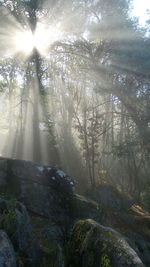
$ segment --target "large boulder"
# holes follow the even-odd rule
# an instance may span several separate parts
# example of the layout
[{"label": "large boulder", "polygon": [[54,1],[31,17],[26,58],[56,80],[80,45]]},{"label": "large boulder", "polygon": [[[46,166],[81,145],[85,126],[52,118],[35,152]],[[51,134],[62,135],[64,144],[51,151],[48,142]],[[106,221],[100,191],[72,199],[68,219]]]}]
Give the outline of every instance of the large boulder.
[{"label": "large boulder", "polygon": [[4,231],[0,230],[0,267],[15,267],[17,266],[16,262],[16,258],[14,249],[11,242],[8,237],[6,233]]},{"label": "large boulder", "polygon": [[5,200],[5,199],[0,198],[0,228],[4,230],[6,232],[10,239],[12,243],[16,253],[19,261],[22,261],[28,265],[34,267],[34,266],[38,266],[40,261],[40,250],[36,240],[33,234],[33,228],[31,224],[30,218],[26,209],[25,206],[14,199]]},{"label": "large boulder", "polygon": [[140,258],[146,266],[150,266],[150,214],[138,205],[134,204],[134,201],[129,197],[121,193],[112,186],[104,184],[99,186],[93,190],[89,190],[87,194],[89,196],[98,203],[101,208],[101,216],[100,220],[98,220],[101,224],[106,225],[118,231],[122,234],[125,235],[129,244],[137,253]]},{"label": "large boulder", "polygon": [[124,237],[117,232],[111,229],[112,228],[105,227],[99,224],[94,221],[89,219],[90,220],[84,220],[77,222],[74,228],[68,244],[66,250],[66,266],[73,267],[106,267],[104,266],[111,267],[143,267],[145,266],[140,259],[134,250],[129,246]]},{"label": "large boulder", "polygon": [[[93,201],[89,199],[74,193],[75,180],[70,177],[61,170],[57,168],[49,166],[43,166],[36,163],[29,162],[20,160],[4,159],[0,159],[0,168],[4,171],[1,173],[0,171],[0,180],[6,183],[5,190],[7,193],[12,194],[26,206],[28,210],[38,215],[44,216],[50,219],[51,221],[56,222],[63,224],[73,223],[74,220],[78,218],[91,218],[96,219],[98,214],[100,214],[100,210],[98,205]],[[3,187],[1,191],[4,191]]]},{"label": "large boulder", "polygon": [[27,208],[33,212],[50,218],[56,220],[63,220],[65,216],[68,216],[68,204],[70,197],[74,194],[73,189],[75,183],[73,179],[57,168],[48,166],[42,166],[39,164],[20,160],[4,159],[0,158],[0,167],[2,171],[0,173],[0,184],[4,184],[3,189],[1,186],[2,191],[4,191],[4,185],[6,193],[14,194],[16,198],[26,205]]}]

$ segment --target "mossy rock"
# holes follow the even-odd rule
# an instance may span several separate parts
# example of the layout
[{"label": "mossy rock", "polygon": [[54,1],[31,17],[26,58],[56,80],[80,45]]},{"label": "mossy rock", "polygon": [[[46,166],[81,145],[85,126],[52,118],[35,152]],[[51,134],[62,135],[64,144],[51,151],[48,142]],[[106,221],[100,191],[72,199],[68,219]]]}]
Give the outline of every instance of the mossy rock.
[{"label": "mossy rock", "polygon": [[31,266],[29,267],[39,266],[40,258],[40,250],[36,240],[34,236],[32,235],[34,234],[33,230],[28,213],[24,205],[13,198],[6,196],[7,200],[2,198],[0,198],[0,228],[4,230],[7,234],[11,241],[16,252],[18,265],[20,266],[19,263],[22,262],[26,264],[22,266]]},{"label": "mossy rock", "polygon": [[144,265],[139,258],[134,250],[130,247],[122,236],[117,232],[110,228],[101,225],[90,219],[88,220],[82,220],[77,222],[73,229],[72,234],[66,248],[65,254],[66,258],[66,266],[73,267],[132,267],[144,267]]},{"label": "mossy rock", "polygon": [[0,225],[1,229],[4,229],[10,237],[15,234],[16,230],[17,218],[16,212],[12,210],[7,210],[9,211],[6,211],[3,215]]},{"label": "mossy rock", "polygon": [[77,219],[86,218],[90,218],[99,220],[101,216],[101,210],[99,205],[94,201],[90,199],[86,198],[83,196],[77,194],[73,196],[71,201],[70,202],[70,210],[72,211],[74,218],[79,218]]},{"label": "mossy rock", "polygon": [[0,198],[0,228],[4,230],[9,236],[11,239],[15,235],[17,226],[17,215],[15,209],[16,201],[13,199],[7,197],[7,200]]}]

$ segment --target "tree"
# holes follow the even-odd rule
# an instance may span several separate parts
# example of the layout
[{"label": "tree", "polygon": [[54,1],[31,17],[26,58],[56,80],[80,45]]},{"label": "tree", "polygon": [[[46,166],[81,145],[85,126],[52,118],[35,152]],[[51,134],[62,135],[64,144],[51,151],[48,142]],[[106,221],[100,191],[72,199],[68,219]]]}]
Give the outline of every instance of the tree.
[{"label": "tree", "polygon": [[[150,115],[149,96],[149,37],[145,35],[143,30],[138,29],[136,22],[131,20],[129,16],[129,7],[130,1],[117,0],[113,1],[93,1],[89,0],[75,1],[29,1],[21,0],[0,2],[1,6],[0,11],[3,17],[2,27],[12,23],[11,30],[15,25],[23,31],[29,28],[34,36],[40,23],[49,28],[57,20],[61,29],[61,39],[56,40],[50,39],[46,45],[47,53],[45,57],[35,46],[28,58],[17,53],[14,57],[14,62],[11,66],[11,70],[7,70],[3,61],[1,65],[5,68],[1,72],[3,77],[7,76],[7,72],[14,73],[12,89],[7,81],[7,91],[3,85],[4,79],[0,82],[5,91],[13,92],[14,103],[18,105],[17,99],[21,99],[16,113],[9,98],[11,119],[10,124],[15,130],[15,143],[14,147],[18,147],[17,152],[20,158],[24,149],[31,151],[30,147],[34,146],[32,159],[40,162],[47,149],[47,156],[53,164],[62,164],[67,171],[74,170],[73,172],[80,176],[86,176],[86,169],[90,182],[93,187],[97,184],[100,175],[102,181],[115,184],[121,189],[139,193],[138,190],[141,186],[142,176],[144,181],[143,186],[147,183],[148,163],[144,159],[148,158],[150,138],[149,131]],[[1,41],[1,51],[8,51],[12,49],[8,43],[4,50],[4,42]],[[10,31],[2,40],[10,39]],[[31,145],[26,148],[27,142]],[[17,148],[13,148],[14,154]],[[29,136],[27,141],[25,136]]]}]

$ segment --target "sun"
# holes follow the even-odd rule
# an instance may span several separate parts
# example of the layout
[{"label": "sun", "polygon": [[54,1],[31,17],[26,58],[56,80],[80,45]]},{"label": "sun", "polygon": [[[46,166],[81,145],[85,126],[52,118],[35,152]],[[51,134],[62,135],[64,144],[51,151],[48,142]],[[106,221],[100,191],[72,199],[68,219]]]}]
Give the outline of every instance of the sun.
[{"label": "sun", "polygon": [[35,46],[34,36],[33,35],[31,31],[30,30],[26,31],[28,30],[24,31],[21,31],[16,33],[15,40],[14,39],[15,43],[15,48],[17,52],[21,52],[25,54],[25,55],[29,55],[33,50]]},{"label": "sun", "polygon": [[60,33],[57,27],[48,26],[48,27],[45,26],[40,23],[38,23],[36,29],[34,33],[29,29],[30,30],[25,30],[17,31],[14,38],[15,47],[15,51],[20,52],[27,56],[28,55],[30,55],[35,48],[39,51],[40,54],[45,55],[48,51],[48,49],[52,43],[59,39],[60,35]]}]

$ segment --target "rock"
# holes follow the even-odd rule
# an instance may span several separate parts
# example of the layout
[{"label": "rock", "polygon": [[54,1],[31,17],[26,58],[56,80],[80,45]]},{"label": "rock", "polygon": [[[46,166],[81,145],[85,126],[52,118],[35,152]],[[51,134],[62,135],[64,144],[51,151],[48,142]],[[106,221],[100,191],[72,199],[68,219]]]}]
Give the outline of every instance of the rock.
[{"label": "rock", "polygon": [[125,240],[125,238],[115,231],[110,228],[102,226],[94,221],[89,219],[89,220],[78,221],[75,226],[66,249],[66,266],[77,267],[106,267],[104,266],[111,267],[143,267],[145,266],[140,259],[136,253],[128,244]]},{"label": "rock", "polygon": [[44,253],[43,261],[41,266],[43,267],[47,266],[64,267],[64,258],[62,249],[59,244],[54,243],[52,244],[50,244],[48,249],[45,250]]},{"label": "rock", "polygon": [[55,220],[60,220],[65,218],[67,211],[69,198],[74,194],[73,190],[75,183],[74,179],[65,174],[63,171],[51,166],[42,166],[38,164],[20,160],[4,159],[0,159],[0,164],[6,167],[2,169],[6,170],[5,171],[5,175],[0,173],[0,183],[5,179],[6,187],[6,191],[12,194],[23,203],[24,203],[28,210]]},{"label": "rock", "polygon": [[39,252],[40,252],[37,242],[34,237],[33,234],[33,229],[30,220],[29,216],[25,207],[22,203],[20,203],[13,199],[8,200],[0,199],[0,226],[8,235],[13,245],[15,250],[18,255],[18,258],[23,258],[27,260],[28,266],[38,266],[40,260],[40,256]]},{"label": "rock", "polygon": [[15,252],[11,242],[9,239],[7,235],[4,231],[0,230],[0,267],[15,267],[17,266],[16,261]]},{"label": "rock", "polygon": [[32,220],[35,227],[37,237],[40,242],[40,247],[42,251],[42,262],[40,266],[41,267],[51,266],[60,267],[64,267],[63,245],[63,244],[65,240],[65,232],[61,231],[66,229],[64,224],[64,229],[61,229],[60,225],[57,225],[50,221],[49,219],[39,216],[32,215]]},{"label": "rock", "polygon": [[90,190],[87,192],[87,196],[88,196],[94,200],[102,206],[107,208],[108,209],[113,209],[118,211],[127,210],[134,204],[134,201],[130,198],[122,194],[116,189],[112,186],[103,184],[94,189],[96,190]]},{"label": "rock", "polygon": [[140,234],[138,234],[133,232],[129,234],[127,234],[127,241],[129,244],[136,252],[142,261],[146,266],[150,266],[150,240],[145,237],[145,238]]},{"label": "rock", "polygon": [[90,218],[99,220],[101,215],[101,211],[100,207],[96,202],[81,195],[77,194],[75,194],[72,199],[70,203],[72,212],[72,217],[73,215],[75,219]]},{"label": "rock", "polygon": [[[30,215],[40,218],[44,218],[49,222],[45,225],[43,224],[40,231],[45,241],[45,236],[50,247],[56,242],[58,247],[63,247],[68,240],[70,230],[75,222],[79,219],[86,219],[91,218],[103,224],[112,227],[128,237],[129,244],[126,251],[132,246],[144,263],[149,265],[149,247],[147,226],[145,226],[145,232],[142,231],[143,227],[143,220],[137,220],[137,215],[131,214],[131,208],[133,201],[126,197],[121,195],[117,190],[110,186],[104,185],[97,188],[93,191],[89,191],[87,195],[89,198],[78,195],[74,192],[75,181],[61,170],[57,168],[19,160],[4,159],[0,158],[0,184],[1,192],[7,192],[10,197],[11,194],[11,201],[13,205],[1,198],[0,199],[0,226],[7,232],[20,259],[26,259],[25,266],[38,266],[40,253],[34,234],[27,210],[30,212]],[[102,261],[109,262],[108,255],[103,254]],[[141,225],[137,230],[135,225]],[[129,235],[133,232],[136,237]],[[139,229],[142,233],[139,237]],[[22,201],[22,204],[16,200]]]},{"label": "rock", "polygon": [[126,196],[121,194],[115,189],[111,186],[106,185],[102,185],[97,188],[92,192],[87,192],[91,197],[98,202],[100,206],[102,211],[100,220],[98,220],[101,224],[106,225],[115,229],[127,237],[127,241],[129,244],[136,252],[142,261],[146,266],[150,266],[150,214],[141,207],[137,205],[133,204],[134,203],[131,199]]},{"label": "rock", "polygon": [[61,246],[64,246],[68,239],[68,237],[73,226],[75,222],[79,219],[91,218],[99,220],[101,216],[101,212],[100,208],[97,204],[97,203],[80,195],[76,194],[75,193],[72,197],[68,202],[68,217],[66,216],[65,215],[64,220],[61,220],[50,223],[47,226],[43,226],[43,233],[49,241],[50,242],[54,241],[53,242],[57,241]]},{"label": "rock", "polygon": [[3,161],[1,158],[0,163],[0,185],[1,189],[5,188],[6,187],[6,183],[7,171],[7,163],[5,159]]},{"label": "rock", "polygon": [[[75,180],[68,176],[61,170],[57,168],[49,166],[42,166],[38,164],[25,161],[17,160],[5,159],[0,159],[0,164],[1,162],[5,167],[7,188],[7,192],[14,192],[15,197],[25,204],[28,210],[32,211],[36,214],[47,217],[54,222],[60,222],[61,224],[65,221],[71,220],[72,221],[77,218],[91,218],[96,219],[96,216],[99,212],[99,207],[95,202],[84,197],[79,195],[75,195],[74,190]],[[5,178],[0,176],[0,180]]]},{"label": "rock", "polygon": [[[45,222],[44,223],[44,218],[45,217],[41,216],[43,221],[42,228],[40,224],[40,232],[41,230],[43,234],[49,241],[50,242],[55,242],[57,240],[59,244],[63,246],[67,239],[70,231],[73,226],[74,222],[78,219],[85,218],[92,218],[96,220],[97,219],[99,220],[101,216],[101,212],[100,208],[97,204],[97,203],[80,195],[76,194],[74,194],[68,198],[63,198],[60,205],[60,202],[57,208],[57,210],[60,206],[65,209],[64,210],[64,216],[60,217],[55,217],[56,213],[53,209],[53,207],[52,206],[53,213],[54,211],[53,217],[50,218],[49,223]],[[35,220],[35,224],[42,219],[37,215],[39,214],[33,214],[33,216]],[[56,205],[57,203],[57,199],[55,204]]]},{"label": "rock", "polygon": [[33,233],[33,227],[32,227],[30,218],[27,211],[25,207],[22,203],[17,202],[15,210],[16,214],[16,241],[19,252],[20,250],[28,260],[28,265],[33,266],[37,266],[39,265],[41,256],[40,255],[40,250],[36,240]]}]

